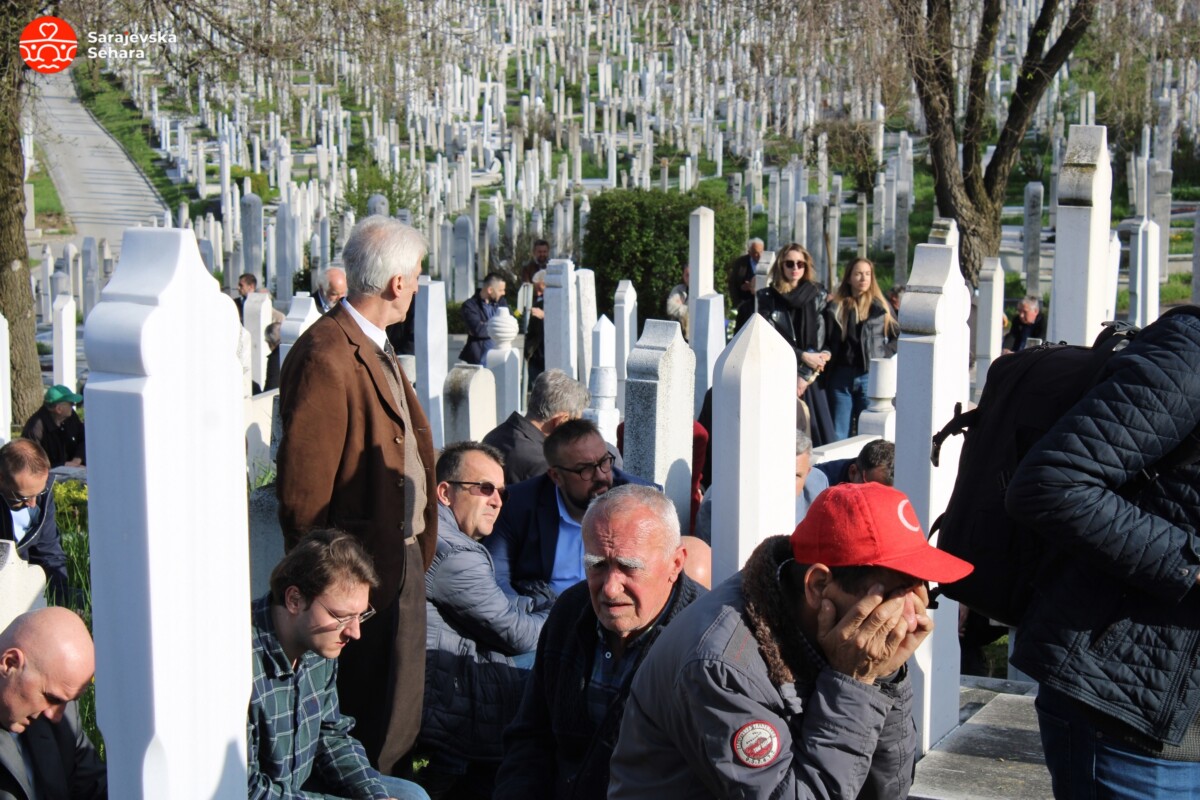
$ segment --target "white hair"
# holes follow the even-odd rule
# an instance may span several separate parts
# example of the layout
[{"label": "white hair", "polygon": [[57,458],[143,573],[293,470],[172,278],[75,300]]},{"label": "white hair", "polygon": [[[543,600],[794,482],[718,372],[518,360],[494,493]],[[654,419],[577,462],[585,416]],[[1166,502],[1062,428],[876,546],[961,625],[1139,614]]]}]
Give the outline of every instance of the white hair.
[{"label": "white hair", "polygon": [[406,280],[415,279],[421,262],[428,250],[428,242],[419,231],[395,219],[380,215],[373,215],[362,220],[354,227],[342,252],[342,258],[347,280],[348,295],[353,298],[380,294],[397,273]]},{"label": "white hair", "polygon": [[608,519],[618,512],[627,512],[631,506],[640,506],[653,514],[656,518],[658,531],[663,540],[664,551],[667,556],[673,555],[680,545],[681,530],[678,515],[672,502],[667,496],[654,487],[637,484],[626,484],[611,489],[593,500],[584,515],[581,526],[585,536],[593,529],[598,518]]}]

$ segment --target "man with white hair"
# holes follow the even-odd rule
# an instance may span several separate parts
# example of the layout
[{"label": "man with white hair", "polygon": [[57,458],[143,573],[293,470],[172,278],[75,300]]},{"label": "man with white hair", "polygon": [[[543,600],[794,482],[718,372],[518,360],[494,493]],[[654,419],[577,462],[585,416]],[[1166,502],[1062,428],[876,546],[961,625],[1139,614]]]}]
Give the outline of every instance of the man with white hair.
[{"label": "man with white hair", "polygon": [[424,571],[432,559],[437,536],[433,446],[428,422],[409,381],[399,367],[385,333],[386,326],[404,320],[412,306],[427,245],[421,233],[391,217],[371,216],[357,223],[342,253],[349,295],[298,338],[282,368],[279,399],[283,430],[277,461],[279,517],[288,550],[310,529],[337,527],[358,539],[373,558],[380,580],[369,596],[380,620],[346,648],[340,662],[338,685],[342,709],[358,721],[353,732],[381,773],[392,774],[412,746],[420,727],[425,665],[425,614]]},{"label": "man with white hair", "polygon": [[322,314],[326,313],[336,306],[347,293],[347,283],[345,270],[340,267],[330,267],[319,274],[316,300]]}]

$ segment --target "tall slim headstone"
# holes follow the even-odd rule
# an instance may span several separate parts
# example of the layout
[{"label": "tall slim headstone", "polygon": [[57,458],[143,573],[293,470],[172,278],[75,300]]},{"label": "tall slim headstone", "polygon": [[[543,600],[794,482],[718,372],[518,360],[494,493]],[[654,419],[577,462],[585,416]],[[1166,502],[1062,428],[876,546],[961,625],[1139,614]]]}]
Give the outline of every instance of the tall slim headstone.
[{"label": "tall slim headstone", "polygon": [[573,378],[578,378],[577,308],[574,295],[576,291],[573,262],[568,259],[551,259],[548,264],[544,297],[544,341],[546,369],[559,368]]},{"label": "tall slim headstone", "polygon": [[1105,277],[1109,243],[1112,177],[1107,146],[1106,127],[1100,126],[1072,125],[1058,184],[1057,228],[1048,330],[1048,340],[1088,345],[1101,329],[1108,281]]},{"label": "tall slim headstone", "polygon": [[1041,239],[1043,196],[1044,188],[1040,181],[1026,183],[1024,194],[1023,257],[1027,294],[1041,297],[1040,277],[1041,267]]},{"label": "tall slim headstone", "polygon": [[1002,337],[1004,289],[1004,274],[999,257],[985,257],[979,277],[979,284],[975,340],[975,375],[972,397],[977,403],[986,381],[986,374],[992,363],[1002,352]]},{"label": "tall slim headstone", "polygon": [[1132,228],[1129,249],[1129,321],[1139,327],[1144,327],[1157,319],[1159,315],[1159,270],[1160,228],[1151,218],[1143,217]]},{"label": "tall slim headstone", "polygon": [[895,257],[894,285],[906,286],[908,279],[909,220],[912,198],[911,186],[908,182],[897,180],[896,185],[896,213],[895,226],[893,234],[893,246]]},{"label": "tall slim headstone", "polygon": [[617,379],[615,366],[616,350],[616,329],[606,315],[602,316],[593,328],[592,337],[592,348],[594,360],[588,383],[590,395],[589,405],[582,415],[596,424],[606,442],[615,446],[617,442],[617,431],[620,420],[620,412],[617,407]]},{"label": "tall slim headstone", "polygon": [[717,360],[713,391],[712,471],[712,574],[713,586],[740,570],[755,547],[768,536],[790,533],[796,524],[794,499],[795,445],[787,421],[796,417],[796,384],[792,371],[778,368],[795,356],[790,346],[766,319],[755,313]]},{"label": "tall slim headstone", "polygon": [[660,485],[676,507],[682,530],[690,530],[691,508],[691,466],[693,431],[693,419],[690,413],[694,396],[695,355],[683,339],[681,329],[677,321],[647,320],[642,336],[630,354],[627,364],[625,446],[625,470]]},{"label": "tall slim headstone", "polygon": [[475,292],[475,239],[470,216],[462,215],[454,221],[452,245],[454,301],[460,303],[470,298]]},{"label": "tall slim headstone", "polygon": [[260,286],[266,286],[263,268],[263,258],[264,236],[262,199],[257,195],[250,192],[241,198],[243,271],[256,275]]},{"label": "tall slim headstone", "polygon": [[[86,352],[91,371],[85,394],[88,413],[89,503],[98,721],[106,736],[108,788],[110,797],[192,799],[242,796],[247,786],[246,709],[251,678],[246,473],[241,370],[236,354],[237,312],[204,270],[192,233],[184,229],[127,229],[123,239],[120,264],[86,328]],[[179,424],[179,397],[201,412]],[[213,576],[222,576],[219,592],[213,590]]]},{"label": "tall slim headstone", "polygon": [[576,337],[577,355],[577,377],[582,382],[589,380],[593,363],[592,340],[592,333],[597,321],[597,306],[595,290],[595,276],[593,271],[588,269],[576,269],[575,274]]},{"label": "tall slim headstone", "polygon": [[[899,416],[896,428],[896,487],[907,495],[925,532],[946,506],[953,487],[961,444],[954,436],[942,446],[940,466],[934,471],[929,460],[929,443],[934,433],[955,414],[955,403],[966,405],[969,395],[968,379],[969,338],[968,319],[971,299],[958,267],[958,231],[954,220],[936,220],[930,238],[943,243],[917,245],[912,273],[900,312],[901,335],[898,354],[906,379],[900,384],[896,402]],[[957,634],[958,604],[944,602],[932,614],[937,625],[929,641],[915,654],[914,711],[920,752],[925,752],[959,723],[959,647]]]},{"label": "tall slim headstone", "polygon": [[76,303],[70,293],[67,273],[55,272],[55,297],[52,310],[53,344],[52,377],[53,383],[67,386],[74,391],[77,387],[76,328]]},{"label": "tall slim headstone", "polygon": [[627,379],[627,363],[628,355],[637,340],[637,293],[630,280],[620,280],[615,295],[614,313],[615,317],[616,341],[615,364],[617,379],[617,408],[624,416],[625,402],[625,390]]},{"label": "tall slim headstone", "polygon": [[244,328],[250,333],[250,345],[249,358],[251,369],[251,379],[261,387],[265,382],[267,361],[269,349],[266,343],[266,328],[272,321],[274,310],[267,292],[255,292],[246,296],[243,302],[242,317]]},{"label": "tall slim headstone", "polygon": [[444,385],[448,369],[448,359],[447,355],[449,338],[446,311],[446,288],[444,282],[432,280],[429,276],[421,275],[419,279],[419,289],[414,301],[416,319],[423,321],[415,327],[414,347],[417,358],[417,378],[415,390],[430,424],[434,447],[440,449],[446,444],[445,425]]},{"label": "tall slim headstone", "polygon": [[495,346],[486,352],[485,359],[487,368],[493,373],[496,387],[496,420],[506,420],[514,411],[518,411],[521,403],[521,373],[522,359],[520,351],[513,348],[512,344],[519,331],[519,325],[506,306],[501,306],[496,315],[487,321],[487,331]]},{"label": "tall slim headstone", "polygon": [[692,341],[692,328],[697,300],[714,292],[713,268],[715,235],[714,231],[715,215],[711,209],[702,206],[693,211],[689,218],[689,252],[688,259],[690,278],[688,289],[688,329],[686,333],[688,341]]}]

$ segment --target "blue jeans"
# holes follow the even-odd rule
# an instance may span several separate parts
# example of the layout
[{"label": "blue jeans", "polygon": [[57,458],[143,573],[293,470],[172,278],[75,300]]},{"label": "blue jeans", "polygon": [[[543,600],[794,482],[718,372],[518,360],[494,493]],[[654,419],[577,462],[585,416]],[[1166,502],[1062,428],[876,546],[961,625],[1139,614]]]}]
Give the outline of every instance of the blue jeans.
[{"label": "blue jeans", "polygon": [[835,366],[828,378],[827,391],[833,419],[835,441],[843,440],[850,437],[852,423],[867,406],[867,387],[868,371],[859,372],[856,368],[848,366]]},{"label": "blue jeans", "polygon": [[1142,800],[1146,798],[1161,798],[1165,800],[1200,800],[1200,763],[1173,761],[1155,758],[1131,747],[1109,735],[1098,731],[1073,702],[1056,691],[1041,688],[1035,703],[1047,766],[1051,774],[1054,795],[1059,800]]},{"label": "blue jeans", "polygon": [[429,796],[423,788],[417,784],[404,779],[380,774],[380,780],[391,798],[398,800],[430,800]]}]

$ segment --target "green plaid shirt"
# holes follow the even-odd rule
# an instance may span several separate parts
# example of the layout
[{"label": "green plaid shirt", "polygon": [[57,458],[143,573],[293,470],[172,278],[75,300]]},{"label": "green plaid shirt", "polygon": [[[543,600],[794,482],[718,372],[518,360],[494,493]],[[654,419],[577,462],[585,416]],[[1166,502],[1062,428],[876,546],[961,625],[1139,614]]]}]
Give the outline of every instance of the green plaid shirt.
[{"label": "green plaid shirt", "polygon": [[[368,761],[361,744],[349,735],[354,719],[340,714],[336,689],[337,661],[306,651],[294,671],[275,634],[267,595],[252,603],[254,681],[248,717],[249,800],[299,798],[338,798],[386,800],[389,796]],[[337,793],[333,796],[303,791],[302,787],[314,770],[327,789]]]}]

